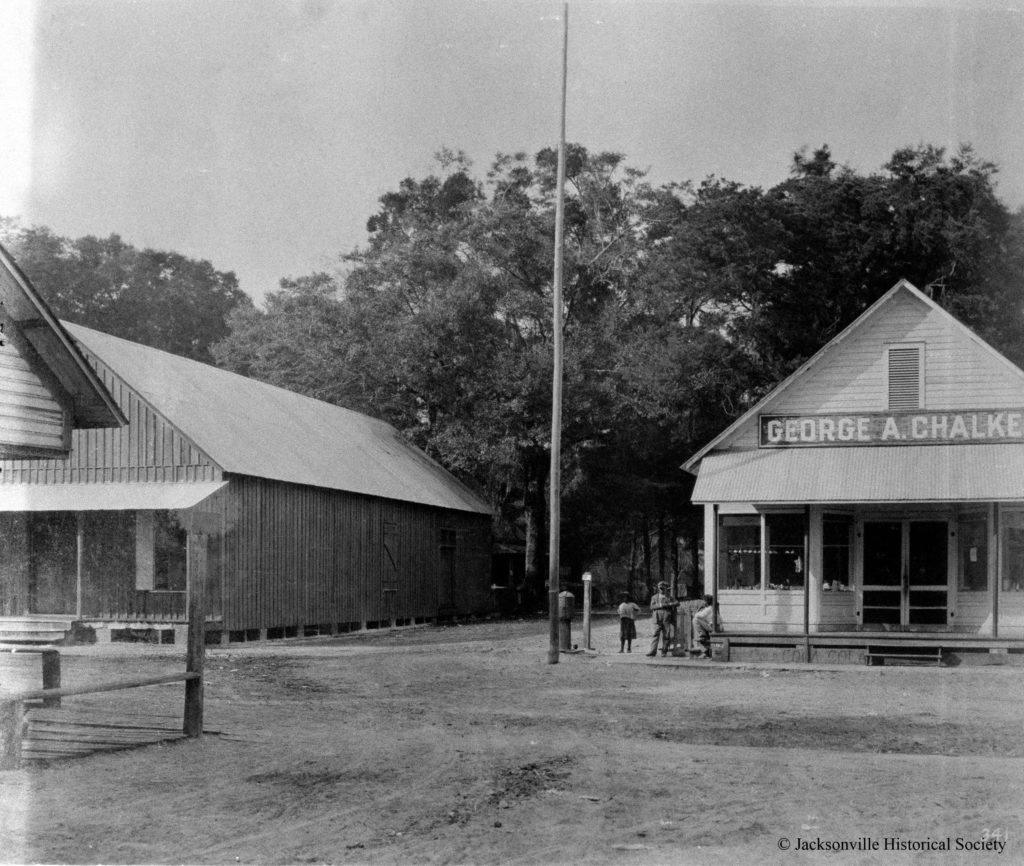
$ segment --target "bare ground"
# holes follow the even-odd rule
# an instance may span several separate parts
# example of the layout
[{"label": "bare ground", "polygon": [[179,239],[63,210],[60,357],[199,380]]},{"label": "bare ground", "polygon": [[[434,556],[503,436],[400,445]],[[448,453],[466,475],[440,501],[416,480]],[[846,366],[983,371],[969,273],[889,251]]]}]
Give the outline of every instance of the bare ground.
[{"label": "bare ground", "polygon": [[[664,662],[643,657],[647,621],[632,655],[617,654],[617,621],[601,617],[594,626],[594,653],[563,655],[558,665],[546,664],[547,622],[523,620],[212,648],[207,657],[206,729],[203,739],[37,764],[0,775],[0,861],[20,863],[656,864],[923,863],[1024,863],[1024,667],[872,668]],[[115,645],[65,651],[64,685],[182,670],[182,655],[169,646]],[[183,687],[177,684],[65,700],[65,708],[101,708],[129,720],[147,712],[180,724]],[[0,658],[3,687],[38,677],[35,666]],[[949,844],[951,850],[885,851],[886,840],[934,846]],[[800,840],[811,845],[843,842],[879,850],[796,850]],[[1002,851],[957,850],[962,845],[1004,843]]]}]

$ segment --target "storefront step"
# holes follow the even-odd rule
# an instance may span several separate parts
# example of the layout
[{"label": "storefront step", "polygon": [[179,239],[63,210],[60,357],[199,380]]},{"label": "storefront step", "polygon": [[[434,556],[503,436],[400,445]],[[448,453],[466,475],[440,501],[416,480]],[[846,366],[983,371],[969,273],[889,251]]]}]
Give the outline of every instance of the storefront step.
[{"label": "storefront step", "polygon": [[891,648],[869,647],[864,656],[865,665],[911,665],[928,664],[940,666],[944,664],[943,651],[942,647],[909,647]]},{"label": "storefront step", "polygon": [[0,617],[0,643],[15,644],[50,644],[62,642],[73,624],[73,618],[46,618],[27,616],[25,617]]}]

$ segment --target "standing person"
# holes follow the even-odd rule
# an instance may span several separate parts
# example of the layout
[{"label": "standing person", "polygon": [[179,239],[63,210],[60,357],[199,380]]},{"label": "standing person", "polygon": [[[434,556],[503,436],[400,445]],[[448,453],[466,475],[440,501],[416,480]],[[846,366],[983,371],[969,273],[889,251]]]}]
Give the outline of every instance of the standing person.
[{"label": "standing person", "polygon": [[692,621],[693,627],[693,650],[698,652],[697,658],[711,658],[711,635],[715,628],[715,616],[714,601],[712,595],[703,595],[703,605],[694,613]]},{"label": "standing person", "polygon": [[622,653],[625,647],[627,652],[631,652],[631,643],[636,637],[635,618],[640,612],[639,606],[630,600],[628,593],[621,593],[621,603],[618,608],[618,614],[620,618],[620,653]]},{"label": "standing person", "polygon": [[651,657],[657,655],[659,640],[663,641],[661,655],[666,656],[671,639],[672,622],[678,603],[668,593],[668,584],[664,582],[659,582],[657,592],[651,597],[650,606],[655,625],[655,630],[652,640],[650,651],[646,656]]}]

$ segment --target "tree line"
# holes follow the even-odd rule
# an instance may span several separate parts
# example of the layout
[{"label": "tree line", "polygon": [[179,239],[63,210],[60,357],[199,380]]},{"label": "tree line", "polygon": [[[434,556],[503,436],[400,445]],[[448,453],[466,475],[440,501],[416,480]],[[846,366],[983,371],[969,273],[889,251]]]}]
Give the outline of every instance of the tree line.
[{"label": "tree line", "polygon": [[[864,173],[835,163],[827,146],[794,154],[787,179],[765,190],[720,178],[655,186],[621,154],[568,146],[565,221],[562,559],[576,571],[598,558],[625,561],[647,582],[674,575],[693,580],[701,517],[687,502],[692,480],[679,468],[686,459],[903,277],[918,286],[1019,365],[1024,360],[1024,213],[1011,211],[996,195],[996,167],[963,147],[953,154],[929,145],[898,149],[880,170]],[[498,154],[482,176],[462,153],[440,152],[435,173],[401,181],[368,219],[366,244],[339,258],[336,269],[287,279],[256,308],[239,289],[233,275],[170,253],[134,250],[116,238],[68,240],[6,220],[1,226],[5,243],[59,316],[384,418],[496,506],[496,535],[525,544],[527,586],[543,596],[552,368],[552,286],[556,153],[548,148],[536,154]]]}]

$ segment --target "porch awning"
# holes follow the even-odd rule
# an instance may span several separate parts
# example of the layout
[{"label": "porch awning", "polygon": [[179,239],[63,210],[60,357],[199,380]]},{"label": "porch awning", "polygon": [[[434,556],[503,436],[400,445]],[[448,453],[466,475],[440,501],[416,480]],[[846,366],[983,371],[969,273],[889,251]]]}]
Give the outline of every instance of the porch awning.
[{"label": "porch awning", "polygon": [[68,484],[0,484],[0,512],[47,511],[155,510],[188,508],[197,504],[226,485],[226,481],[210,482],[167,483],[125,482]]},{"label": "porch awning", "polygon": [[692,501],[704,503],[724,502],[787,503],[871,503],[1024,501],[1024,446],[1007,444],[765,449],[717,453],[706,456],[700,464]]}]

